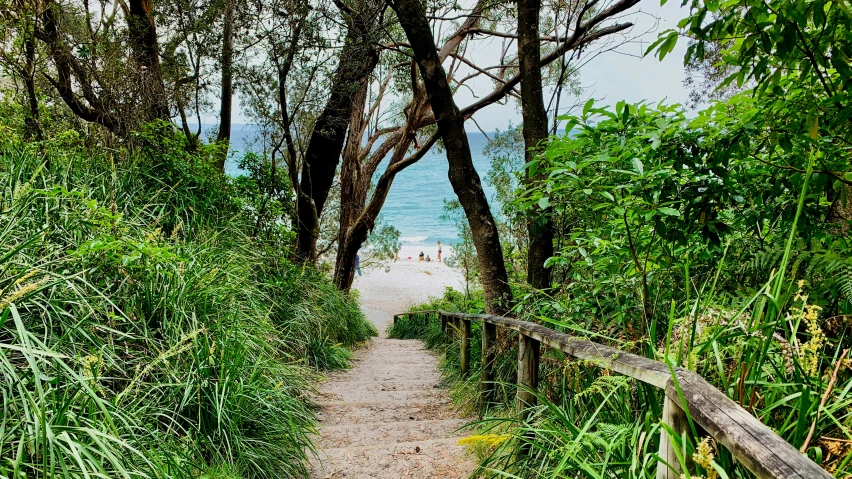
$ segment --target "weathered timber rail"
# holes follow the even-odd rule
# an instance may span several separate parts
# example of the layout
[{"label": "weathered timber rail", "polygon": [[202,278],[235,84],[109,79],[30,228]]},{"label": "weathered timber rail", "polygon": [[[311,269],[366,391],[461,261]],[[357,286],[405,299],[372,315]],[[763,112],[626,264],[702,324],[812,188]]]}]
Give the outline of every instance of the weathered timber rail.
[{"label": "weathered timber rail", "polygon": [[[461,344],[460,365],[462,375],[469,374],[470,356],[470,326],[473,321],[482,322],[482,365],[481,390],[486,403],[493,395],[493,382],[494,346],[498,327],[517,331],[519,340],[518,383],[532,389],[537,388],[541,344],[560,350],[575,358],[592,361],[608,369],[664,390],[665,396],[662,421],[680,435],[689,429],[688,418],[683,410],[688,410],[693,421],[732,453],[736,459],[759,478],[784,479],[827,479],[833,477],[789,444],[772,430],[694,372],[681,368],[670,369],[667,364],[590,341],[578,339],[535,323],[491,315],[457,313],[441,311],[418,311],[394,315],[394,322],[400,317],[418,315],[439,319],[445,332],[455,331]],[[657,479],[673,479],[681,477],[680,466],[668,434],[662,433],[659,455],[671,468],[660,462],[656,475]],[[536,403],[536,397],[524,388],[518,388],[517,406],[520,413]]]}]

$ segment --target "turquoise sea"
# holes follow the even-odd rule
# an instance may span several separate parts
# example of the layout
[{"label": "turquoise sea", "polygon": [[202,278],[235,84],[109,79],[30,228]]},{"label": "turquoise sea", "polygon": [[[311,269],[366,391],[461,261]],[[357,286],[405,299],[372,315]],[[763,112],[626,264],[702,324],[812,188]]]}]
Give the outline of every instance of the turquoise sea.
[{"label": "turquoise sea", "polygon": [[[399,229],[404,244],[426,244],[433,245],[437,241],[452,244],[458,240],[458,234],[455,226],[450,222],[442,219],[445,201],[456,198],[448,179],[448,165],[444,152],[435,147],[425,157],[396,176],[382,213],[383,221]],[[263,151],[262,143],[257,140],[257,129],[251,125],[234,125],[232,132],[233,136],[233,151],[226,165],[226,173],[237,176],[240,172],[237,163],[242,151]],[[475,165],[483,182],[486,193],[491,200],[493,193],[493,188],[486,184],[484,179],[489,167],[489,160],[482,154],[488,139],[481,132],[469,132],[468,136]],[[386,163],[379,168],[379,174],[384,170]]]}]

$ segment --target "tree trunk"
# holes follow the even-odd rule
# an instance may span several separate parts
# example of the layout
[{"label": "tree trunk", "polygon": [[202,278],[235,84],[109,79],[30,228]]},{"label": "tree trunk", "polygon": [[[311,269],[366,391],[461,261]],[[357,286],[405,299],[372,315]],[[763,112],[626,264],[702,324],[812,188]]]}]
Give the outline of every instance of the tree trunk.
[{"label": "tree trunk", "polygon": [[169,120],[170,116],[168,102],[166,95],[160,66],[158,41],[152,8],[153,0],[129,0],[128,20],[129,42],[134,54],[134,60],[139,71],[140,80],[144,86],[141,99],[144,106],[146,121],[159,120]]},{"label": "tree trunk", "polygon": [[512,297],[497,228],[486,197],[483,191],[480,178],[474,166],[466,133],[464,129],[464,119],[454,101],[447,77],[437,53],[431,29],[418,0],[388,0],[390,6],[394,9],[410,43],[424,82],[425,87],[447,155],[449,166],[449,180],[464,210],[470,226],[480,266],[481,282],[485,293],[486,309],[490,314],[503,314],[508,312]]},{"label": "tree trunk", "polygon": [[24,132],[25,138],[34,138],[38,141],[44,140],[40,124],[40,119],[38,99],[36,94],[35,79],[35,41],[33,33],[28,32],[24,43],[25,55],[25,62],[23,74],[23,79],[25,84],[27,104],[27,111],[25,115],[25,125]]},{"label": "tree trunk", "polygon": [[[525,149],[525,164],[533,160],[542,144],[546,140],[548,131],[547,122],[547,114],[544,104],[542,85],[539,27],[540,0],[517,0],[518,18],[518,37],[519,67],[521,78],[521,98],[523,125],[522,129]],[[527,280],[535,289],[549,289],[551,280],[550,268],[545,268],[544,262],[553,255],[554,228],[549,209],[542,209],[535,208],[527,220],[527,226],[529,238],[527,266]],[[528,175],[524,175],[524,184],[528,187],[536,178],[532,178]]]},{"label": "tree trunk", "polygon": [[355,257],[372,229],[384,204],[396,175],[404,169],[420,160],[434,145],[437,139],[437,135],[432,135],[417,151],[407,158],[403,157],[413,140],[413,129],[408,124],[403,132],[403,137],[398,144],[387,169],[378,180],[370,202],[362,209],[356,220],[348,227],[338,247],[339,255],[335,270],[334,281],[336,286],[343,291],[349,291],[354,277],[354,271]]},{"label": "tree trunk", "polygon": [[379,53],[372,36],[378,14],[365,4],[359,11],[351,12],[345,44],[340,56],[340,62],[334,77],[328,102],[316,121],[309,141],[302,168],[300,183],[301,194],[297,202],[298,220],[297,245],[297,258],[302,262],[315,263],[317,259],[316,245],[319,234],[319,220],[330,191],[343,147],[356,93],[365,83],[378,63]]},{"label": "tree trunk", "polygon": [[350,120],[348,140],[343,154],[340,176],[341,189],[340,194],[340,209],[337,254],[335,264],[334,281],[339,290],[348,290],[351,286],[354,276],[354,263],[360,244],[355,249],[346,247],[349,230],[362,212],[368,191],[364,186],[362,175],[360,152],[362,127],[365,120],[364,115],[367,97],[367,83],[365,82],[355,94]]},{"label": "tree trunk", "polygon": [[225,0],[223,24],[223,32],[221,62],[221,87],[219,131],[217,137],[217,143],[224,145],[223,150],[217,158],[215,166],[220,172],[224,174],[227,155],[230,144],[231,134],[233,88],[233,58],[234,54],[233,39],[234,0]]}]

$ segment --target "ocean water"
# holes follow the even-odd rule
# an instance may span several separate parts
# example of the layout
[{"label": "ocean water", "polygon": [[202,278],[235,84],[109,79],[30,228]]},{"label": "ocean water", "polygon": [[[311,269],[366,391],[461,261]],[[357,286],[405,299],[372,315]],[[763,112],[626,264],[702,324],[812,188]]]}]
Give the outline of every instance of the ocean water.
[{"label": "ocean water", "polygon": [[[456,199],[448,178],[448,165],[445,153],[434,146],[421,160],[404,170],[396,176],[382,211],[382,220],[400,230],[403,245],[434,245],[438,241],[451,245],[459,240],[456,226],[450,221],[443,219],[445,201]],[[226,164],[226,174],[237,175],[242,173],[238,167],[238,160],[243,152],[251,151],[258,152],[263,151],[263,141],[257,138],[257,128],[250,125],[234,125],[232,131],[232,152]],[[467,132],[474,163],[482,180],[486,194],[492,201],[494,190],[484,181],[491,162],[482,154],[487,142],[486,136],[479,132]],[[383,172],[389,158],[378,169],[377,176]]]},{"label": "ocean water", "polygon": [[[435,147],[423,158],[397,175],[382,211],[383,219],[398,229],[404,244],[421,244],[434,245],[438,240],[443,243],[452,244],[458,241],[457,227],[450,221],[443,219],[445,201],[457,199],[448,178],[448,163],[444,152]],[[481,132],[469,132],[468,137],[475,166],[482,180],[485,191],[490,200],[493,195],[493,188],[486,184],[484,178],[491,162],[482,154],[488,140]],[[379,171],[383,171],[386,164],[382,164]]]}]

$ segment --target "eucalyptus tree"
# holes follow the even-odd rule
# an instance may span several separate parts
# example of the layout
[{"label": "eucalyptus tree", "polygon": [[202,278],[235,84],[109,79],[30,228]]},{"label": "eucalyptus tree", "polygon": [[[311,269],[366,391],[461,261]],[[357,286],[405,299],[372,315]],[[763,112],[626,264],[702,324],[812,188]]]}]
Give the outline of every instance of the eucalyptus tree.
[{"label": "eucalyptus tree", "polygon": [[323,228],[339,211],[326,212],[327,206],[336,209],[335,178],[353,110],[357,108],[359,92],[364,90],[379,60],[378,39],[383,33],[379,25],[384,3],[368,0],[337,2],[332,8],[322,3],[299,0],[258,0],[255,7],[259,15],[250,28],[257,41],[246,53],[247,62],[240,70],[246,79],[241,84],[250,115],[262,126],[266,150],[269,154],[274,175],[283,163],[283,173],[288,178],[296,198],[292,219],[296,240],[295,255],[301,261],[313,264],[336,244],[336,236],[327,242],[328,230]]},{"label": "eucalyptus tree", "polygon": [[[340,289],[348,289],[353,281],[356,255],[375,226],[396,174],[420,160],[437,141],[438,135],[423,128],[434,121],[426,93],[418,76],[416,65],[396,48],[406,44],[395,39],[401,35],[396,27],[396,34],[391,33],[390,42],[384,45],[388,60],[376,85],[370,92],[368,109],[366,88],[359,99],[359,109],[353,111],[347,147],[344,151],[341,179],[341,208],[338,251],[335,264],[334,282]],[[479,2],[467,14],[464,21],[443,43],[438,51],[439,58],[446,59],[459,53],[459,47],[484,15],[486,2]],[[389,153],[391,155],[386,168],[371,191],[372,181],[379,166]],[[408,99],[401,108],[388,99],[391,91]],[[389,102],[391,108],[382,108]]]},{"label": "eucalyptus tree", "polygon": [[[248,0],[177,0],[161,3],[157,13],[168,28],[162,55],[170,62],[170,72],[173,76],[175,105],[185,134],[193,144],[197,144],[201,136],[202,113],[215,111],[218,118],[218,127],[213,140],[221,146],[215,159],[215,167],[223,174],[232,135],[232,121],[235,89],[240,71],[239,64],[258,41],[256,24],[264,9],[270,7],[274,2],[252,2]],[[196,130],[191,132],[187,122],[186,109],[190,104],[194,107]]]},{"label": "eucalyptus tree", "polygon": [[[333,58],[335,42],[332,34],[337,24],[330,20],[335,11],[314,7],[309,0],[249,0],[251,17],[245,28],[251,35],[239,44],[241,62],[234,64],[235,74],[241,78],[238,85],[245,112],[259,130],[258,139],[268,161],[269,186],[265,205],[279,197],[293,196],[293,205],[280,220],[289,221],[293,232],[298,231],[299,225],[295,199],[303,196],[299,179],[312,129],[327,96],[330,79],[336,67]],[[317,254],[329,246],[320,244]],[[301,201],[311,202],[309,196]],[[320,216],[321,223],[326,219]],[[326,239],[321,235],[320,242]]]},{"label": "eucalyptus tree", "polygon": [[[453,97],[453,89],[450,83],[453,79],[444,68],[441,56],[446,46],[437,51],[430,25],[422,6],[410,0],[388,1],[395,12],[408,40],[406,47],[410,49],[417,65],[431,110],[428,120],[421,123],[420,127],[436,124],[438,130],[434,136],[440,136],[447,153],[450,181],[468,220],[480,267],[481,280],[485,293],[487,310],[498,314],[507,311],[512,299],[498,231],[478,174],[474,167],[464,128],[464,121],[484,107],[504,99],[508,96],[518,96],[516,88],[522,79],[521,74],[512,74],[514,63],[505,53],[501,58],[507,62],[495,69],[499,74],[491,74],[459,55],[452,57],[473,69],[476,75],[484,73],[496,83],[493,90],[464,108],[458,108]],[[615,2],[585,18],[581,15],[569,36],[552,39],[557,45],[538,62],[540,67],[549,65],[567,53],[586,46],[609,35],[629,29],[633,24],[614,22],[608,25],[601,25],[608,20],[615,19],[636,4],[639,0],[622,0]],[[466,23],[465,33],[469,34],[486,32],[477,22]],[[482,15],[488,4],[480,1],[469,15],[473,17]],[[491,35],[516,38],[517,34],[488,31]]]},{"label": "eucalyptus tree", "polygon": [[[218,53],[221,35],[222,0],[177,0],[173,2],[162,2],[158,4],[157,16],[160,21],[161,52],[167,84],[173,85],[172,92],[173,107],[190,149],[195,149],[202,140],[202,115],[212,107],[211,88],[212,79],[219,65],[216,58]],[[191,125],[194,121],[195,125],[194,131]]]},{"label": "eucalyptus tree", "polygon": [[[371,85],[370,98],[363,117],[354,117],[350,129],[350,147],[345,148],[341,173],[343,207],[350,210],[341,216],[339,247],[335,270],[335,282],[345,290],[352,282],[355,256],[376,221],[396,175],[419,160],[441,138],[435,127],[435,115],[424,85],[424,80],[411,56],[411,42],[398,27],[388,27],[390,37],[384,47],[384,68]],[[484,80],[493,83],[484,95],[478,91],[478,100],[460,109],[465,119],[472,119],[477,112],[493,104],[520,98],[518,66],[518,56],[511,51],[517,38],[514,23],[514,16],[503,2],[480,1],[468,8],[454,4],[427,3],[429,22],[442,39],[435,47],[440,64],[449,63],[445,72],[453,92],[476,89],[481,90],[483,85],[472,85],[475,81]],[[563,13],[555,16],[565,24],[546,21],[542,28],[545,33],[538,38],[546,54],[538,64],[557,83],[566,81],[564,57],[632,27],[630,23],[617,21],[620,15],[636,2],[617,2],[610,6],[590,11],[581,19]],[[485,62],[476,54],[481,46],[496,39],[503,42],[498,60]],[[384,171],[375,179],[379,165],[386,156],[390,158]],[[357,185],[349,189],[350,178],[356,178]],[[548,4],[549,11],[557,11],[560,6]]]},{"label": "eucalyptus tree", "polygon": [[[541,7],[541,0],[517,0],[519,69],[522,76],[521,87],[521,98],[523,125],[522,130],[524,141],[525,163],[529,164],[535,159],[537,150],[548,136],[548,120],[544,102],[542,75],[540,66],[541,48],[539,37],[539,19]],[[534,215],[527,221],[528,237],[527,282],[535,288],[542,289],[550,286],[550,268],[545,267],[545,263],[554,253],[554,233],[553,222],[548,213],[547,208],[543,208],[540,214]],[[577,16],[582,18],[583,11]]]},{"label": "eucalyptus tree", "polygon": [[[220,61],[221,77],[220,105],[219,114],[219,127],[217,135],[217,142],[229,145],[231,138],[232,111],[233,107],[234,59],[234,28],[235,6],[236,0],[223,0],[223,19],[221,59]],[[220,155],[217,165],[224,173],[224,165],[227,154],[227,148],[224,153]]]},{"label": "eucalyptus tree", "polygon": [[467,136],[464,127],[464,118],[455,103],[445,70],[435,48],[434,36],[421,5],[417,2],[409,0],[389,1],[394,9],[411,46],[435,117],[439,133],[446,149],[449,166],[449,179],[467,217],[479,258],[481,279],[485,294],[487,311],[493,314],[503,314],[509,310],[512,294],[508,281],[499,235],[478,175],[474,167]]}]

